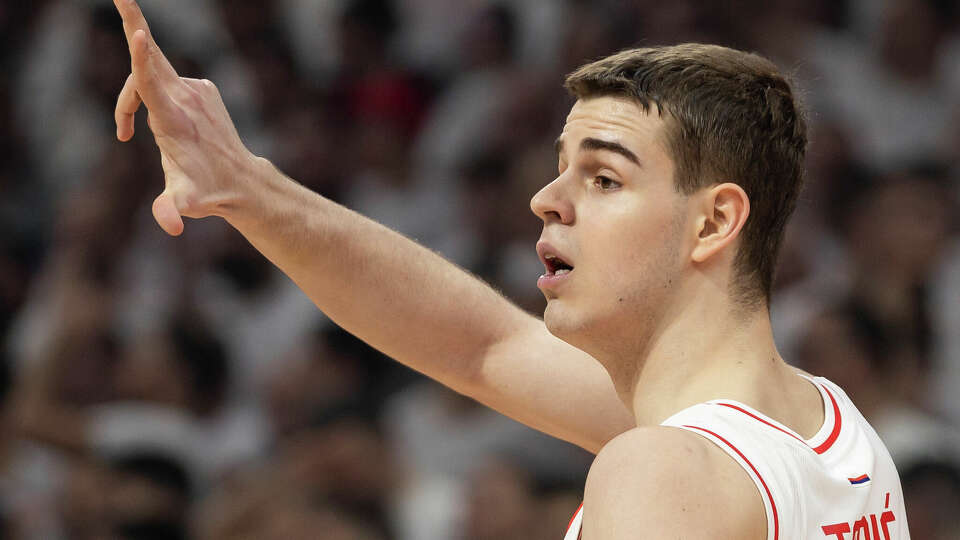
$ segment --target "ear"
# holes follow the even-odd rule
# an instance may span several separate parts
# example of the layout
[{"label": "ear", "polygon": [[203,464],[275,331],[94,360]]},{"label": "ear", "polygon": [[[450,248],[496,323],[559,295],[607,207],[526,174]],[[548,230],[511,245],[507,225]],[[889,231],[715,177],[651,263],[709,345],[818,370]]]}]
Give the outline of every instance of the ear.
[{"label": "ear", "polygon": [[701,263],[709,259],[735,241],[747,219],[750,211],[750,204],[748,196],[741,186],[729,182],[713,186],[702,192],[697,219],[698,236],[691,256],[695,262]]}]

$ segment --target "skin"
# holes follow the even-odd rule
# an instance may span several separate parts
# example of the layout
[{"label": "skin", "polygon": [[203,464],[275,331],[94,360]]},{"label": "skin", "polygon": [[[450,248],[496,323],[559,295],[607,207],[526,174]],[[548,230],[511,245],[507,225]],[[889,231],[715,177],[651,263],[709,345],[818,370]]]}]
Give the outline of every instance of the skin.
[{"label": "skin", "polygon": [[[660,121],[647,116],[629,99],[607,97],[578,101],[572,108],[558,143],[559,176],[533,197],[530,208],[545,222],[541,241],[553,246],[574,269],[560,286],[541,288],[548,302],[543,319],[551,333],[598,358],[611,375],[622,395],[627,393],[635,362],[623,360],[635,357],[648,346],[679,281],[677,277],[683,270],[681,246],[687,200],[673,186],[673,163],[658,143]],[[593,150],[583,144],[584,139],[617,143],[636,157],[637,162],[615,151]]]},{"label": "skin", "polygon": [[147,107],[166,176],[166,187],[153,206],[154,216],[165,231],[176,236],[183,231],[182,217],[222,216],[299,285],[334,321],[394,358],[526,424],[598,453],[586,484],[583,538],[590,540],[645,538],[766,538],[766,520],[759,493],[745,472],[719,448],[695,434],[657,424],[678,410],[714,398],[738,399],[809,437],[821,426],[823,406],[817,390],[783,362],[775,348],[766,308],[745,314],[729,293],[739,233],[749,214],[749,199],[738,185],[724,181],[683,196],[673,187],[673,163],[662,142],[663,119],[626,99],[607,97],[581,100],[573,107],[560,138],[559,175],[533,198],[531,208],[545,223],[539,250],[555,251],[575,269],[564,278],[540,283],[548,302],[544,323],[518,310],[484,284],[416,244],[297,185],[243,146],[212,82],[179,78],[155,43],[135,1],[114,0],[123,17],[133,70],[117,101],[117,138],[133,137],[133,118],[142,102]]}]

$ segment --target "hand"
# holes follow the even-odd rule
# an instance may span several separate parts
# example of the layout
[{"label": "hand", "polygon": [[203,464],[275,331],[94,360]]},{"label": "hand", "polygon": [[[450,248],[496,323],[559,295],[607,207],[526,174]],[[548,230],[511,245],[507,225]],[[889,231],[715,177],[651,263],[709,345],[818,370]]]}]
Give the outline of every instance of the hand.
[{"label": "hand", "polygon": [[242,143],[217,89],[210,81],[179,77],[152,37],[146,21],[135,0],[113,0],[122,18],[131,58],[132,71],[119,95],[115,112],[118,139],[125,142],[133,136],[135,115],[142,102],[148,110],[148,123],[161,153],[161,161],[165,176],[165,189],[155,200],[152,208],[155,219],[164,231],[175,236],[182,233],[184,226],[181,216],[197,218],[213,215],[224,216],[242,197],[257,160]]}]

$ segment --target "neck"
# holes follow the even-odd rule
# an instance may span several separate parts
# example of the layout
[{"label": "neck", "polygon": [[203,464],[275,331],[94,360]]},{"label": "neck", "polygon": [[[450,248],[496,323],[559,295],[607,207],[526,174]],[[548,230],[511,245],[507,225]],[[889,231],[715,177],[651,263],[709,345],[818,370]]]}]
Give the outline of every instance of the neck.
[{"label": "neck", "polygon": [[633,412],[638,426],[656,425],[678,411],[695,404],[717,398],[729,398],[747,402],[761,402],[772,378],[783,377],[792,372],[779,356],[774,343],[768,311],[764,306],[747,314],[738,313],[727,297],[714,302],[704,301],[689,303],[681,312],[673,314],[639,351],[627,352],[628,356],[619,355],[619,364],[633,366],[611,375],[623,401]]}]

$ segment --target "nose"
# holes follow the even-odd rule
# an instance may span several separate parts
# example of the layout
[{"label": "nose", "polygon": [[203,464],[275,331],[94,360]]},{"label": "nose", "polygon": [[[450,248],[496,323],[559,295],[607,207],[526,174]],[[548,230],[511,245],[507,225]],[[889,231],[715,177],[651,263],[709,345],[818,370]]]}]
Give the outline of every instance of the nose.
[{"label": "nose", "polygon": [[545,224],[553,222],[569,225],[574,221],[574,210],[572,202],[565,189],[561,176],[549,183],[533,196],[530,203],[530,207],[533,213],[539,217]]}]

